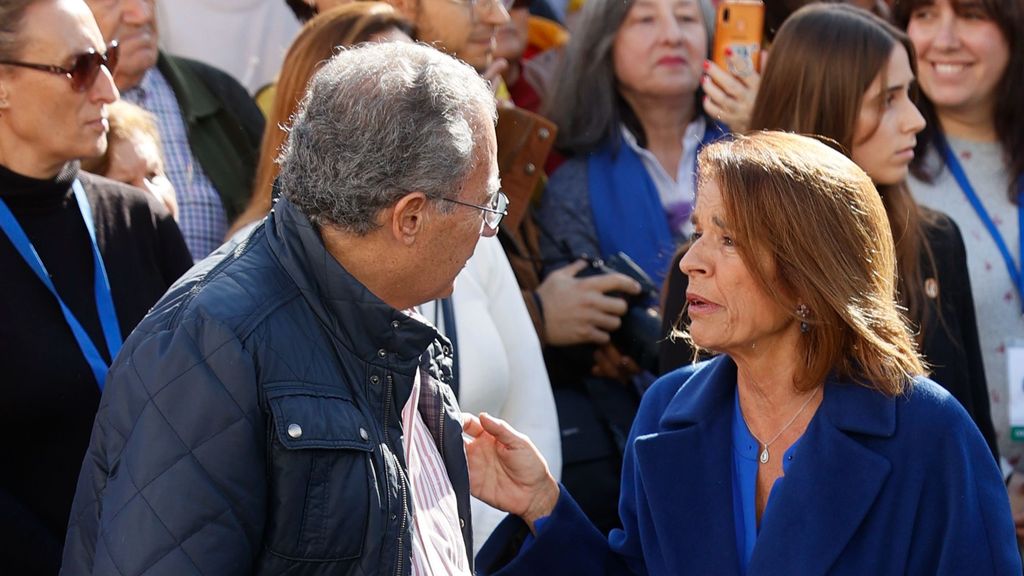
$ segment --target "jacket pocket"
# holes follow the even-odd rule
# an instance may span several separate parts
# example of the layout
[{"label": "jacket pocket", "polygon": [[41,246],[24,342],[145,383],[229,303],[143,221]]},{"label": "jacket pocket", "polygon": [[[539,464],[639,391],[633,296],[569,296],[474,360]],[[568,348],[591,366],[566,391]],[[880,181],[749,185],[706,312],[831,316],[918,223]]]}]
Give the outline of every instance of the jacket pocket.
[{"label": "jacket pocket", "polygon": [[344,396],[327,391],[310,390],[308,386],[290,384],[265,386],[271,418],[268,491],[270,500],[265,543],[271,553],[296,561],[333,561],[357,558],[362,554],[370,512],[380,509],[372,460],[374,447],[370,440],[369,425],[360,409]]}]

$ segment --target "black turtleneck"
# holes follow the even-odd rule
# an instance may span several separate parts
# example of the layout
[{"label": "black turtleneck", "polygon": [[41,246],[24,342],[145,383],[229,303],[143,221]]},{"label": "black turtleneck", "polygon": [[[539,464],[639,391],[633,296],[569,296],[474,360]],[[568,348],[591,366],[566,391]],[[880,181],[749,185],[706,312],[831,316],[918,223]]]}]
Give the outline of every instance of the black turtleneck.
[{"label": "black turtleneck", "polygon": [[[6,433],[0,488],[0,564],[7,569],[17,566],[19,574],[55,574],[78,475],[100,398],[100,390],[54,298],[22,259],[6,236],[0,233],[0,392],[0,421]],[[20,175],[0,166],[0,196],[11,210],[41,258],[57,290],[105,358],[109,358],[97,315],[93,289],[93,258],[89,237],[71,187],[76,176],[82,183],[92,209],[99,249],[104,261],[122,334],[125,338],[170,285],[192,265],[190,255],[178,229],[164,208],[144,191],[78,171],[78,163],[71,163],[53,180],[40,180]]]}]

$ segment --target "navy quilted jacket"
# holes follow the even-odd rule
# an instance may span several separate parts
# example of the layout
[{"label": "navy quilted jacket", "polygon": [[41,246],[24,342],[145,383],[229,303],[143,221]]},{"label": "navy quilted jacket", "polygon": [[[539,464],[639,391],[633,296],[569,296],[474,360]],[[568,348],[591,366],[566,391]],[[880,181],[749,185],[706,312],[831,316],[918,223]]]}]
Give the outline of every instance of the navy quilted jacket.
[{"label": "navy quilted jacket", "polygon": [[412,530],[400,415],[422,362],[433,378],[424,378],[420,409],[445,462],[455,491],[467,550],[472,550],[468,476],[455,397],[448,385],[452,377],[451,346],[434,329],[385,304],[352,278],[326,251],[313,225],[287,201],[280,201],[268,221],[225,257],[207,259],[178,282],[131,335],[111,369],[79,480],[65,547],[62,574],[128,575],[343,574],[409,574]]}]

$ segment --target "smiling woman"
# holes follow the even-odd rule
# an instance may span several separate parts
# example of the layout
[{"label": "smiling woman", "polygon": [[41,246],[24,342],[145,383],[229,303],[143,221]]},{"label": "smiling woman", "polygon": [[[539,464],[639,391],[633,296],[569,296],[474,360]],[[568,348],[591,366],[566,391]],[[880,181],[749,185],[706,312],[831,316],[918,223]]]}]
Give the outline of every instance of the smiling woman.
[{"label": "smiling woman", "polygon": [[47,433],[32,435],[7,448],[4,473],[0,479],[0,533],[5,543],[0,549],[0,564],[6,572],[22,574],[56,574],[78,472],[89,437],[107,370],[122,341],[175,279],[192,264],[177,227],[165,209],[142,191],[79,172],[78,158],[97,156],[107,149],[108,107],[119,96],[111,76],[117,66],[117,45],[105,45],[90,11],[81,0],[13,0],[0,3],[0,249],[0,357],[4,358],[2,420],[20,429],[48,422]]},{"label": "smiling woman", "polygon": [[[1017,0],[901,0],[895,7],[896,20],[906,30],[916,49],[921,93],[919,104],[929,124],[919,139],[909,187],[919,203],[947,211],[964,233],[968,267],[981,330],[980,343],[984,367],[991,391],[992,413],[1002,453],[1012,461],[1024,456],[1024,445],[1011,439],[1010,406],[1013,366],[1009,360],[1015,342],[1024,332],[1024,280],[1021,249],[1024,195],[1024,115],[1021,108],[1024,78],[1024,4]],[[1016,494],[1024,490],[1024,481],[1018,473],[1011,487]],[[1024,502],[1018,500],[1018,513],[1024,512]],[[1024,521],[1019,532],[1024,537]]]}]

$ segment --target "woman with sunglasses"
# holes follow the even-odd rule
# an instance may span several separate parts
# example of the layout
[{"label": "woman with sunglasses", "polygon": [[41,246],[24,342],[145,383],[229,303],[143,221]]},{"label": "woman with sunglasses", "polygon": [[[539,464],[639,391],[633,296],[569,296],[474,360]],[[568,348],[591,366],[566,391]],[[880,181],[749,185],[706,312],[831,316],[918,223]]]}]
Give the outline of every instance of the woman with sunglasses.
[{"label": "woman with sunglasses", "polygon": [[6,429],[20,432],[5,445],[0,490],[0,565],[6,574],[56,574],[79,469],[100,399],[105,374],[122,341],[174,280],[192,264],[179,231],[164,207],[141,190],[79,172],[78,159],[99,155],[107,146],[107,106],[119,97],[111,76],[117,62],[117,45],[106,46],[90,11],[82,0],[5,0],[0,3],[0,267],[0,391],[0,417]]}]

